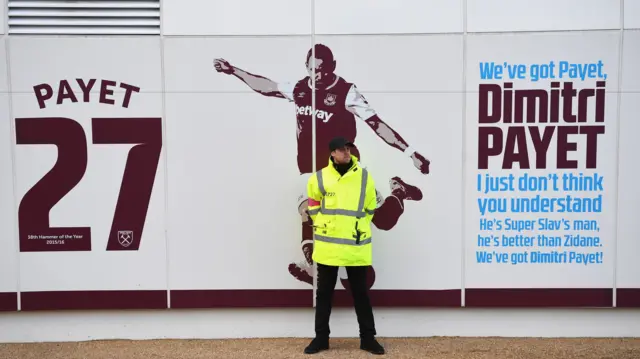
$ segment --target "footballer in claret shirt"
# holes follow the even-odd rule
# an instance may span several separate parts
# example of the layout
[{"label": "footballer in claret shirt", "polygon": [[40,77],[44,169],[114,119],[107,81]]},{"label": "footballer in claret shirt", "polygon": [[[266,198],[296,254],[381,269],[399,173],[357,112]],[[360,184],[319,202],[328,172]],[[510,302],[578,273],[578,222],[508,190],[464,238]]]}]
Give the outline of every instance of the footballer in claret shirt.
[{"label": "footballer in claret shirt", "polygon": [[[406,141],[379,117],[354,84],[335,74],[336,64],[332,51],[324,44],[315,44],[315,68],[316,156],[320,168],[325,167],[330,157],[328,143],[333,137],[341,136],[357,145],[356,117],[366,123],[387,144],[409,155],[415,167],[423,173],[428,175],[430,161],[410,148]],[[302,250],[305,257],[305,261],[289,264],[289,271],[297,280],[312,284],[312,268],[313,232],[310,219],[306,213],[307,198],[306,187],[308,176],[313,172],[312,155],[312,91],[313,61],[310,61],[312,53],[311,48],[307,54],[305,63],[309,75],[294,83],[277,83],[265,77],[248,72],[232,65],[224,59],[214,59],[214,67],[218,72],[233,75],[248,85],[254,91],[265,96],[287,99],[295,104],[295,109],[297,128],[297,162],[300,174],[300,187],[301,193],[298,199],[298,206],[302,219]],[[372,222],[379,230],[391,230],[404,212],[404,200],[420,201],[423,193],[415,186],[406,183],[397,176],[390,180],[391,195],[383,200],[378,192],[378,205]],[[351,152],[362,161],[359,151],[355,148]],[[376,275],[371,267],[370,286]],[[340,278],[344,286],[348,283],[345,278]]]}]

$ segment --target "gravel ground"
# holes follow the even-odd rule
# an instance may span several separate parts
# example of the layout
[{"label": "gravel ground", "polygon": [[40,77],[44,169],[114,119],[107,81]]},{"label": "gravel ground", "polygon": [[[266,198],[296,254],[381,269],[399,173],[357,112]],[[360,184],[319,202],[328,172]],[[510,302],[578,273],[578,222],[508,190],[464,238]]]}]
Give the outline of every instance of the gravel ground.
[{"label": "gravel ground", "polygon": [[[62,343],[12,344],[0,344],[0,359],[95,359],[99,358],[128,359],[138,358],[151,359],[215,359],[235,359],[244,358],[248,359],[303,358],[315,357],[322,358],[367,358],[376,357],[359,349],[359,340],[336,338],[331,340],[331,350],[311,356],[301,353],[309,339],[257,339],[235,340],[159,340],[133,341],[123,340]],[[504,358],[525,359],[557,358],[562,359],[640,359],[640,338],[626,339],[558,339],[464,338],[448,337],[444,338],[379,338],[380,342],[387,348],[387,357],[397,358],[462,359],[500,359]]]}]

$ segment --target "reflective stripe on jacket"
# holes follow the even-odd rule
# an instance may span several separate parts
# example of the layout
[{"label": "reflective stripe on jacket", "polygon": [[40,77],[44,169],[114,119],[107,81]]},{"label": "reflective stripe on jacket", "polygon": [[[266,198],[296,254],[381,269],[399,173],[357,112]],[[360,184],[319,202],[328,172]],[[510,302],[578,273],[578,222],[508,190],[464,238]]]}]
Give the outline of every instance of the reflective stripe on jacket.
[{"label": "reflective stripe on jacket", "polygon": [[363,266],[372,264],[371,233],[371,222],[376,205],[376,197],[375,184],[373,179],[366,169],[359,166],[357,157],[352,155],[353,165],[343,176],[335,169],[332,162],[309,178],[307,187],[308,197],[308,211],[314,226],[314,239],[313,260],[321,264],[337,266]]}]

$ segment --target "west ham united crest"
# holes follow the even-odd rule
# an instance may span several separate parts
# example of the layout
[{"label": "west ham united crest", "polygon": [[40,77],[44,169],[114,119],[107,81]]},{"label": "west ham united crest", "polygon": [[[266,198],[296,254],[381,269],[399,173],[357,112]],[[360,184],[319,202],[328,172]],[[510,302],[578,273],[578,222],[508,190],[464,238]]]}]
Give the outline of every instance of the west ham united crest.
[{"label": "west ham united crest", "polygon": [[325,105],[330,106],[334,106],[336,103],[336,97],[338,97],[334,94],[329,93],[324,100]]},{"label": "west ham united crest", "polygon": [[133,239],[133,231],[118,231],[118,240],[120,244],[124,247],[128,247],[132,243]]}]

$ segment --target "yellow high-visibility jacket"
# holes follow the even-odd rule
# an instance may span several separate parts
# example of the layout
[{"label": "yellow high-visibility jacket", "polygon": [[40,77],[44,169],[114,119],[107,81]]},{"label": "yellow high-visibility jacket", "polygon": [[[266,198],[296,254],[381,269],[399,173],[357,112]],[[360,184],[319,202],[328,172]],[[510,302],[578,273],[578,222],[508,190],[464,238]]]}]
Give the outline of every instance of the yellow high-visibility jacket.
[{"label": "yellow high-visibility jacket", "polygon": [[331,160],[327,166],[317,172],[309,178],[307,186],[308,202],[308,213],[313,221],[314,231],[314,245],[312,259],[318,263],[335,266],[366,266],[372,264],[372,251],[371,242],[372,238],[371,223],[376,206],[376,193],[374,180],[367,170],[359,166],[357,157],[352,155],[353,165],[342,177],[335,168]]}]

